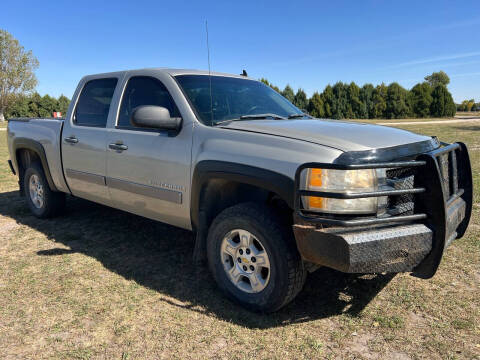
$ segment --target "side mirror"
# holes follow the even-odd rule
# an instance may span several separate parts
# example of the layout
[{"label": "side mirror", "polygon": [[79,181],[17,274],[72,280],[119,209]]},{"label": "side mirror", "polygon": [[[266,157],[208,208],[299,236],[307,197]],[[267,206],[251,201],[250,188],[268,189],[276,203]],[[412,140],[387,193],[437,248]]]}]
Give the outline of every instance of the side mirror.
[{"label": "side mirror", "polygon": [[133,112],[130,120],[131,124],[135,127],[148,128],[152,128],[166,130],[174,130],[178,131],[180,129],[182,118],[172,118],[170,115],[169,110],[165,108],[160,106],[147,105],[143,105],[136,108]]}]

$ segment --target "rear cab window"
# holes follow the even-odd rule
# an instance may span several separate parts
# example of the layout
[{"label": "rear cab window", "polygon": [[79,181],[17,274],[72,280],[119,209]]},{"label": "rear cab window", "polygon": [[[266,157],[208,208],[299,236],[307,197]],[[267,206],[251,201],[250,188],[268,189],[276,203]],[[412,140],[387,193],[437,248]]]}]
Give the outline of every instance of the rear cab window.
[{"label": "rear cab window", "polygon": [[73,119],[73,123],[78,126],[99,127],[106,127],[110,106],[115,90],[118,81],[117,78],[103,78],[88,81],[84,86],[79,97],[74,113]]}]

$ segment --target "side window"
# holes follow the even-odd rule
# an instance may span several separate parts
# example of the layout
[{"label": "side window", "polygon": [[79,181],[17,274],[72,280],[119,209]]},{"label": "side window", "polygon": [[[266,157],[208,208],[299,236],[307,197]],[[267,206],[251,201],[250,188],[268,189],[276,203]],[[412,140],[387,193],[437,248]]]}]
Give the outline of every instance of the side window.
[{"label": "side window", "polygon": [[111,102],[117,82],[117,78],[106,78],[88,81],[84,86],[78,100],[74,114],[73,120],[75,124],[81,126],[102,127],[106,127],[107,120]]},{"label": "side window", "polygon": [[178,117],[179,115],[178,109],[175,105],[173,100],[165,86],[158,80],[152,77],[138,76],[130,78],[125,89],[122,100],[118,117],[117,127],[122,128],[132,128],[130,121],[131,116],[136,107],[143,105],[151,105],[162,106],[169,110],[171,117]]}]

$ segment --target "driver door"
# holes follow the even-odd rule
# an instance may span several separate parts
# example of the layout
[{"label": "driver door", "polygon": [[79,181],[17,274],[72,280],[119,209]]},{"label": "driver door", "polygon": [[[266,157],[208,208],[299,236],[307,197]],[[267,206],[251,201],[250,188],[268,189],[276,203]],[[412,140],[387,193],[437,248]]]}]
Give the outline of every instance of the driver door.
[{"label": "driver door", "polygon": [[133,213],[178,226],[185,227],[188,218],[189,184],[191,149],[191,128],[184,126],[178,134],[172,134],[167,131],[155,129],[136,128],[130,122],[130,118],[134,109],[142,105],[153,105],[165,107],[172,117],[180,117],[179,112],[165,85],[157,78],[146,76],[132,76],[127,80],[121,101],[117,119],[114,128],[110,129],[107,138],[107,187],[114,206]]}]

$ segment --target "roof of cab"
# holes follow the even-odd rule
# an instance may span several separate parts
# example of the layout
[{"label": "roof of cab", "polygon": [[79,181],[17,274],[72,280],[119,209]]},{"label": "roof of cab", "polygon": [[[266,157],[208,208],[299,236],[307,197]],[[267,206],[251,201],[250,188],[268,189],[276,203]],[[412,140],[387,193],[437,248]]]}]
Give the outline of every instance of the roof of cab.
[{"label": "roof of cab", "polygon": [[255,80],[245,76],[225,73],[219,72],[210,72],[207,70],[182,69],[166,68],[145,68],[143,69],[133,69],[113,72],[94,74],[87,75],[86,77],[111,76],[113,75],[117,76],[122,75],[128,72],[133,71],[150,71],[153,73],[158,72],[162,72],[167,73],[172,76],[183,75],[207,75],[218,76],[231,77],[245,79]]}]

